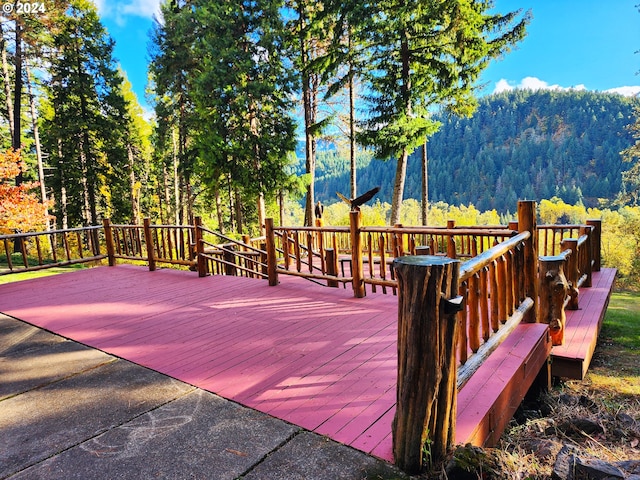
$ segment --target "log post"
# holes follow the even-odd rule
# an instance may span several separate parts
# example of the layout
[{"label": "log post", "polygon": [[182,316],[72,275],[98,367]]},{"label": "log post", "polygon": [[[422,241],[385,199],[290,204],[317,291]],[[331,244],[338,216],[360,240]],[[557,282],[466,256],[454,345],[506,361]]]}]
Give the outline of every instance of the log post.
[{"label": "log post", "polygon": [[[115,249],[112,230],[110,219],[104,217],[103,221],[103,225],[108,261],[108,266],[116,266]],[[11,257],[7,253],[7,258]],[[55,247],[54,250],[55,253]]]},{"label": "log post", "polygon": [[[325,251],[325,255],[326,275],[338,276],[337,256],[335,250],[332,248],[326,248]],[[334,280],[327,280],[327,286],[337,288],[339,285],[338,281]]]},{"label": "log post", "polygon": [[277,261],[277,253],[275,241],[274,225],[273,218],[266,218],[265,221],[266,246],[267,258],[267,270],[268,282],[270,286],[275,286],[278,284]]},{"label": "log post", "polygon": [[586,224],[593,227],[591,232],[592,238],[592,271],[600,272],[601,268],[601,248],[602,226],[602,221],[598,219],[591,219],[587,220]]},{"label": "log post", "polygon": [[569,287],[564,271],[565,256],[550,256],[540,257],[540,269],[539,310],[538,317],[542,323],[548,324],[552,341],[552,345],[562,345],[564,342],[564,338],[566,319],[564,304]]},{"label": "log post", "polygon": [[350,211],[351,254],[352,258],[351,267],[353,280],[352,280],[354,296],[358,298],[363,298],[366,294],[364,280],[363,261],[361,239],[360,233],[361,223],[361,213],[357,210]]},{"label": "log post", "polygon": [[155,271],[156,269],[155,252],[153,236],[151,230],[151,223],[149,217],[143,219],[143,229],[147,254],[148,263],[149,267],[149,271]]},{"label": "log post", "polygon": [[455,353],[455,341],[457,333],[456,313],[462,307],[458,296],[459,261],[443,257],[429,256],[407,256],[394,259],[393,265],[398,281],[398,358],[397,405],[392,427],[394,456],[396,465],[410,473],[417,473],[422,467],[423,446],[428,445],[431,460],[437,461],[443,458],[454,439],[455,429],[457,389],[457,373]]},{"label": "log post", "polygon": [[195,243],[196,261],[197,269],[199,277],[205,277],[208,273],[208,269],[207,260],[204,254],[204,248],[202,225],[202,220],[200,216],[196,216],[194,219],[195,235]]},{"label": "log post", "polygon": [[570,299],[566,307],[571,310],[577,310],[579,307],[579,298],[578,282],[580,277],[580,273],[578,267],[578,240],[576,239],[567,238],[562,241],[561,246],[562,251],[568,250],[571,252],[566,262],[564,272],[569,285],[569,292],[568,292]]},{"label": "log post", "polygon": [[538,245],[536,213],[536,205],[535,201],[518,201],[518,231],[521,233],[525,231],[529,231],[531,235],[528,240],[524,243],[524,270],[521,275],[524,275],[524,294],[534,301],[534,306],[527,313],[522,320],[527,323],[535,323],[538,298]]},{"label": "log post", "polygon": [[[447,238],[447,256],[452,259],[457,259],[456,247],[456,243],[453,235],[448,233]],[[447,229],[455,229],[455,220],[447,220]]]}]

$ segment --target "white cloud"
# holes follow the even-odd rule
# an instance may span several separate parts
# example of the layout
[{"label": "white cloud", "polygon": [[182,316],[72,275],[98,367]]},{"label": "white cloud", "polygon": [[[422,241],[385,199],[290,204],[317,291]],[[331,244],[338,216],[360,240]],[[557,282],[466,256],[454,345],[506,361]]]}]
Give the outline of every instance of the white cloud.
[{"label": "white cloud", "polygon": [[[498,93],[506,91],[510,91],[516,89],[525,89],[534,91],[541,90],[559,90],[563,91],[572,90],[582,91],[587,90],[587,87],[583,84],[567,87],[563,87],[557,84],[551,85],[544,81],[536,77],[526,77],[516,84],[505,79],[498,80],[492,93]],[[608,93],[616,93],[627,96],[640,95],[640,86],[625,86],[611,89],[604,91]]]},{"label": "white cloud", "polygon": [[515,89],[523,89],[535,91],[540,90],[586,90],[586,86],[582,84],[569,87],[563,87],[559,85],[550,85],[546,82],[536,77],[526,77],[519,82],[521,83],[515,84],[505,79],[502,79],[497,82],[495,87],[493,93],[498,93]]},{"label": "white cloud", "polygon": [[159,7],[161,0],[115,0],[94,0],[99,12],[102,17],[106,17],[113,18],[120,25],[124,25],[128,17],[132,16],[146,18],[151,18],[155,15],[158,15],[160,11]]},{"label": "white cloud", "polygon": [[606,90],[607,93],[617,93],[624,96],[630,96],[628,97],[640,95],[640,86],[622,86],[624,87],[619,87]]}]

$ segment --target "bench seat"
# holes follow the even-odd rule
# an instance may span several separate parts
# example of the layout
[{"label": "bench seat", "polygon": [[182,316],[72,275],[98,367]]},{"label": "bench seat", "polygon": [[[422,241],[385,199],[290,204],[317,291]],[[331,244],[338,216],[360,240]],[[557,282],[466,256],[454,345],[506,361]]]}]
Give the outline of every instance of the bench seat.
[{"label": "bench seat", "polygon": [[455,443],[489,447],[495,445],[529,389],[533,384],[542,370],[548,375],[551,342],[547,324],[529,324],[521,323],[514,330],[485,361],[458,393]]},{"label": "bench seat", "polygon": [[565,341],[563,345],[552,347],[552,376],[580,380],[584,379],[592,358],[614,284],[617,270],[613,268],[604,268],[597,272],[592,273],[592,286],[588,288],[581,288],[579,292],[579,310],[566,310]]}]

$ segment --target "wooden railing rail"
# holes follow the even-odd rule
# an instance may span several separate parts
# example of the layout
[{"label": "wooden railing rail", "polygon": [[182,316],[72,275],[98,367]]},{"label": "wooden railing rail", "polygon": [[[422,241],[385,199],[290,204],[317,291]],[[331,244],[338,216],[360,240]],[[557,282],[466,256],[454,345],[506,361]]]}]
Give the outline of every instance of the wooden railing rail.
[{"label": "wooden railing rail", "polygon": [[97,226],[52,230],[44,232],[32,232],[4,235],[0,235],[0,255],[4,255],[4,263],[0,257],[0,275],[39,270],[82,263],[87,263],[99,261],[107,257],[107,253],[101,247],[101,227]]},{"label": "wooden railing rail", "polygon": [[526,241],[531,238],[531,232],[525,231],[495,246],[461,265],[459,280],[459,294],[464,300],[465,308],[458,315],[458,334],[456,351],[461,364],[458,368],[457,387],[461,389],[483,362],[500,344],[534,307],[534,301],[526,292],[523,277]]},{"label": "wooden railing rail", "polygon": [[592,265],[592,271],[600,271],[601,267],[601,220],[597,219],[590,219],[584,224],[560,225],[540,225],[537,227],[538,231],[538,251],[540,256],[553,256],[557,255],[563,251],[562,242],[568,238],[578,238],[584,235],[588,235],[590,244],[589,248]]},{"label": "wooden railing rail", "polygon": [[113,224],[106,218],[103,223],[109,256],[109,264],[114,265],[117,259],[147,262],[151,271],[155,270],[158,263],[184,266],[195,268],[196,264],[195,243],[195,227],[191,225],[153,225],[147,217],[142,225],[133,225]]},{"label": "wooden railing rail", "polygon": [[[208,229],[201,224],[201,220],[197,217],[196,222],[198,233],[197,237],[198,253],[198,270],[200,277],[210,273],[222,275],[243,276],[258,278],[267,278],[266,248],[259,248],[252,246],[259,241],[264,245],[263,239],[252,239],[244,236],[242,242],[225,235]],[[222,239],[225,243],[217,243],[204,239],[205,235]]]}]

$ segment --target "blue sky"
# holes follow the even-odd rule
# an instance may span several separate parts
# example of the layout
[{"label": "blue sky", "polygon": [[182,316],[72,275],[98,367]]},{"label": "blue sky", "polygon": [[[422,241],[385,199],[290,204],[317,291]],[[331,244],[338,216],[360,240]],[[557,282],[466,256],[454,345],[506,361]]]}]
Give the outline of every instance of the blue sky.
[{"label": "blue sky", "polygon": [[[525,39],[518,47],[503,58],[493,62],[482,76],[483,92],[489,93],[510,88],[575,88],[602,91],[616,89],[627,94],[640,92],[640,53],[636,53],[640,48],[640,13],[636,6],[640,0],[494,0],[496,10],[503,12],[520,9],[533,11],[533,18]],[[131,82],[141,104],[148,109],[145,99],[148,57],[147,50],[153,14],[158,11],[159,0],[97,0],[96,4],[107,29],[116,42],[115,55]]]}]

